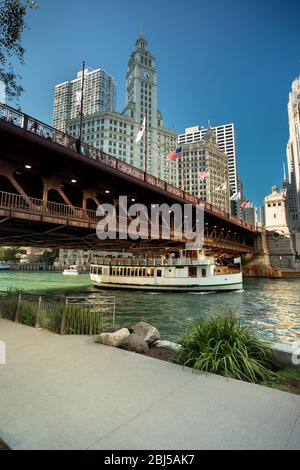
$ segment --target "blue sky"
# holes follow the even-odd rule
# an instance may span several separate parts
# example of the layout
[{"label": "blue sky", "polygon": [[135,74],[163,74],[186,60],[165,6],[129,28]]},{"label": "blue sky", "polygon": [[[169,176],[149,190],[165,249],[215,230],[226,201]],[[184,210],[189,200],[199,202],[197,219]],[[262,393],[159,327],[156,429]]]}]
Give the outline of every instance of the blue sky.
[{"label": "blue sky", "polygon": [[286,145],[288,137],[287,102],[292,80],[300,75],[300,0],[216,0],[212,2],[201,0],[154,0],[150,1],[136,0],[39,0],[39,9],[29,12],[28,21],[31,29],[24,34],[25,65],[16,67],[20,74],[25,91],[20,101],[21,109],[47,123],[52,121],[53,93],[55,84],[74,78],[84,59],[89,67],[96,68],[101,67],[114,76],[118,85],[118,110],[122,110],[125,104],[125,76],[129,57],[142,24],[151,51],[156,56],[158,69],[158,104],[164,115],[166,127],[175,127],[181,134],[187,126],[207,124],[209,118],[213,126],[233,121],[236,125],[238,152],[238,171],[243,180],[245,195],[259,205],[274,183],[281,184],[283,162],[286,158]]}]

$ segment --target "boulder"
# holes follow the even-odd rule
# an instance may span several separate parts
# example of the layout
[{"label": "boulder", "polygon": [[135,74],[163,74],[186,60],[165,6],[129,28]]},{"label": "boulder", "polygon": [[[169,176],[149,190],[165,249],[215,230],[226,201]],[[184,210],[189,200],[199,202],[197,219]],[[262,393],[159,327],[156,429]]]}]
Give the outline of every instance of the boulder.
[{"label": "boulder", "polygon": [[147,343],[141,336],[134,333],[130,335],[121,340],[117,345],[117,347],[138,353],[143,354],[147,354],[149,351],[149,347]]},{"label": "boulder", "polygon": [[125,338],[131,334],[127,328],[122,328],[112,333],[106,332],[102,333],[97,337],[96,342],[102,344],[110,346],[115,346],[124,338]]},{"label": "boulder", "polygon": [[157,348],[168,349],[173,351],[177,351],[181,349],[182,347],[182,346],[176,343],[165,340],[161,340],[163,341],[158,341],[152,346],[155,346]]},{"label": "boulder", "polygon": [[132,332],[144,338],[145,341],[149,344],[151,344],[155,342],[160,339],[160,334],[159,330],[150,324],[142,321],[137,323],[129,329],[132,331]]}]

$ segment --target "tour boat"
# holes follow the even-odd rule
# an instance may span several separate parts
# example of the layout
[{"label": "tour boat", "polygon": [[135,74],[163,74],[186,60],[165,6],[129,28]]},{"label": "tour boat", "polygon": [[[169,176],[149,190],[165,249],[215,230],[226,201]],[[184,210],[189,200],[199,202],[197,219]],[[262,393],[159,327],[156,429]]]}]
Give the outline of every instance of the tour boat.
[{"label": "tour boat", "polygon": [[65,269],[64,270],[62,274],[65,275],[79,275],[80,273],[77,267],[78,266],[70,266],[69,268]]},{"label": "tour boat", "polygon": [[101,288],[122,289],[132,289],[158,291],[190,291],[194,292],[203,291],[231,291],[243,289],[242,273],[240,266],[240,258],[236,258],[232,264],[227,266],[218,265],[214,258],[201,255],[196,258],[184,257],[162,257],[158,259],[124,258],[102,258],[90,266],[90,278],[94,285]]},{"label": "tour boat", "polygon": [[0,270],[8,270],[10,269],[10,265],[6,262],[4,261],[0,261]]}]

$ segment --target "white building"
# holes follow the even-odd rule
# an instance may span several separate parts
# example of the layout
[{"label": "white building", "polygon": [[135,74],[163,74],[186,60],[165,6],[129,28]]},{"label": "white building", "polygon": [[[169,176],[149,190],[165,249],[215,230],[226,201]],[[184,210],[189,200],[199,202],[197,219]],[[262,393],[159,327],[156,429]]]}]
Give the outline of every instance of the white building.
[{"label": "white building", "polygon": [[288,224],[286,201],[286,194],[285,190],[279,191],[277,186],[273,186],[271,194],[265,197],[264,201],[265,203],[265,228],[267,239],[267,246],[269,254],[271,266],[275,268],[295,268],[295,257],[294,240],[293,235],[290,231]]},{"label": "white building", "polygon": [[[212,129],[215,133],[216,137],[216,141],[219,147],[220,151],[227,155],[228,162],[228,166],[229,182],[232,194],[238,193],[237,165],[237,160],[235,128],[233,123],[228,124],[212,127]],[[186,144],[202,140],[207,130],[206,128],[197,126],[193,126],[195,127],[186,128],[185,133],[178,136],[178,144]]]},{"label": "white building", "polygon": [[[99,69],[90,71],[87,67],[84,71],[83,102],[83,115],[92,115],[101,112],[115,111],[116,107],[117,86],[115,81],[112,76],[108,74],[103,70]],[[77,73],[77,77],[73,80],[62,83],[55,86],[53,121],[53,127],[62,131],[66,132],[68,128],[68,120],[80,117],[80,114],[82,81],[83,71]]]},{"label": "white building", "polygon": [[289,139],[287,147],[288,177],[288,182],[284,180],[284,187],[286,188],[288,196],[288,209],[289,223],[290,227],[295,233],[297,252],[300,253],[300,76],[292,84],[292,90],[289,95],[288,109],[289,131]]},{"label": "white building", "polygon": [[[166,155],[176,147],[177,132],[164,128],[163,117],[157,106],[157,71],[155,58],[149,50],[146,39],[142,35],[136,40],[135,48],[129,59],[126,80],[126,107],[121,113],[111,112],[95,112],[84,116],[82,137],[84,141],[138,168],[143,169],[147,168],[147,172],[176,185],[178,184],[178,173],[177,166],[166,160]],[[147,165],[145,161],[145,134],[140,143],[135,144],[135,138],[145,115],[147,115]],[[67,121],[67,129],[69,134],[77,137],[79,132],[79,124],[78,113]]]},{"label": "white building", "polygon": [[[198,140],[191,143],[182,145],[183,149],[183,157],[178,159],[179,173],[179,184],[182,189],[199,198],[212,204],[225,212],[229,212],[229,196],[228,173],[227,157],[224,153],[220,151],[219,147],[216,142],[215,132],[211,129],[204,136],[202,140]],[[208,170],[208,175],[204,179],[199,178],[199,173]]]}]

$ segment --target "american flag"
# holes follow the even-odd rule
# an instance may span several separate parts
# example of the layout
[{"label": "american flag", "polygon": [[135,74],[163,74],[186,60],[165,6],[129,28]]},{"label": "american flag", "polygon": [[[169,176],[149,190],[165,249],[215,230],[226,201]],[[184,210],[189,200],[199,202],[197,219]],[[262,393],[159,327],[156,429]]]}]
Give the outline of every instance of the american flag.
[{"label": "american flag", "polygon": [[202,181],[209,175],[209,171],[210,170],[206,169],[203,171],[199,172],[199,176],[198,174],[200,180]]},{"label": "american flag", "polygon": [[251,203],[250,200],[245,200],[247,201],[243,201],[241,204],[241,208],[247,208],[251,207]]},{"label": "american flag", "polygon": [[174,160],[178,158],[181,158],[183,155],[182,147],[177,147],[176,150],[171,151],[167,156],[167,160]]}]

